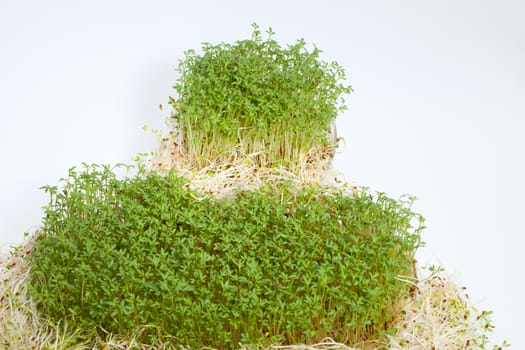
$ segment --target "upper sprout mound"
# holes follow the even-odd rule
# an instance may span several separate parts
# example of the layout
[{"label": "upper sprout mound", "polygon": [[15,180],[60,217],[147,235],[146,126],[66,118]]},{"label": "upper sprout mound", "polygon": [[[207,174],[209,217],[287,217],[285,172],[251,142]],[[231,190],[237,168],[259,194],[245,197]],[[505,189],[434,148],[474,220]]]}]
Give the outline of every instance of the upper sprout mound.
[{"label": "upper sprout mound", "polygon": [[259,27],[254,23],[251,39],[239,41],[233,44],[223,43],[216,45],[204,44],[200,55],[193,50],[188,50],[177,68],[180,75],[174,87],[178,96],[169,98],[173,109],[172,117],[181,133],[181,152],[196,165],[200,167],[214,163],[225,163],[246,156],[261,167],[284,166],[292,171],[299,162],[314,162],[332,157],[336,143],[328,137],[331,125],[340,111],[345,109],[343,94],[351,92],[351,87],[344,84],[345,76],[344,70],[335,62],[329,63],[319,60],[320,49],[315,48],[309,51],[304,40],[298,40],[295,44],[282,47],[272,38],[273,31],[269,28],[266,39],[262,38]]}]

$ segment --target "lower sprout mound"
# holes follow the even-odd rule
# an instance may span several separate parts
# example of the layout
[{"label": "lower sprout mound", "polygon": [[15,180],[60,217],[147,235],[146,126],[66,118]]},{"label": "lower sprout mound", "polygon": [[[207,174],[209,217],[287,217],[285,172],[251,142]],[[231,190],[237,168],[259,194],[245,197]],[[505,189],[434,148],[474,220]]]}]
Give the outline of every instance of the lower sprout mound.
[{"label": "lower sprout mound", "polygon": [[[413,249],[420,245],[419,227],[409,228],[410,218],[421,218],[410,210],[410,198],[399,201],[334,182],[331,186],[288,180],[240,190],[233,196],[231,189],[235,180],[228,176],[227,191],[218,196],[207,191],[202,173],[197,187],[172,171],[162,175],[156,173],[120,180],[109,167],[90,166],[82,171],[71,170],[61,187],[48,187],[52,200],[47,208],[44,227],[32,234],[27,242],[3,257],[0,266],[0,348],[87,349],[160,349],[213,347],[217,348],[330,349],[488,349],[487,333],[491,330],[490,313],[477,310],[468,299],[464,290],[437,270],[417,281],[410,266]],[[211,174],[208,186],[216,188],[221,174]],[[399,254],[404,248],[409,255]]]}]

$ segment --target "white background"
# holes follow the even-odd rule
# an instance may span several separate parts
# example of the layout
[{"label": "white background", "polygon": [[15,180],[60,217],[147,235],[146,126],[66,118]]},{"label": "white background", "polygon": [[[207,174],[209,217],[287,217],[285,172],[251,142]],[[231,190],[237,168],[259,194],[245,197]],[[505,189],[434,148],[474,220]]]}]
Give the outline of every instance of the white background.
[{"label": "white background", "polygon": [[300,37],[324,50],[323,59],[338,61],[345,69],[355,92],[347,99],[349,110],[338,119],[338,134],[346,139],[346,151],[336,157],[336,167],[344,172],[347,180],[396,197],[407,192],[418,197],[416,209],[428,219],[423,238],[428,245],[418,253],[421,263],[441,263],[466,286],[479,308],[494,310],[495,340],[509,339],[515,349],[525,348],[522,332],[524,308],[524,279],[525,147],[525,6],[524,0],[472,1],[227,1],[49,1],[0,0],[0,147],[1,153],[0,192],[0,244],[4,246],[23,241],[23,232],[40,223],[42,206],[48,201],[40,186],[57,183],[70,167],[82,163],[130,163],[137,152],[150,151],[155,139],[141,130],[143,124],[161,128],[168,112],[157,109],[160,103],[166,105],[177,77],[175,69],[185,50],[200,48],[201,42],[229,42],[249,38],[254,20],[264,28],[271,26],[282,44],[294,43]]}]

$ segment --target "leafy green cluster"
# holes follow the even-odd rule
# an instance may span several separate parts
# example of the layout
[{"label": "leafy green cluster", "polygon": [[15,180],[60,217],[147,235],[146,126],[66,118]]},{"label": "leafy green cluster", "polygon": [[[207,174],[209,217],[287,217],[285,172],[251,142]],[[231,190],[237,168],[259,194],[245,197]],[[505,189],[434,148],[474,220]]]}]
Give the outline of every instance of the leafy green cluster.
[{"label": "leafy green cluster", "polygon": [[395,201],[382,194],[374,196],[361,192],[352,197],[338,193],[324,193],[319,189],[295,189],[286,183],[264,187],[257,191],[240,191],[233,199],[205,196],[188,188],[187,181],[172,172],[165,177],[153,173],[132,178],[118,179],[110,167],[91,166],[81,172],[71,169],[61,188],[54,186],[44,187],[52,199],[45,209],[44,226],[35,243],[32,254],[30,291],[42,314],[53,322],[70,322],[87,333],[99,328],[117,334],[142,334],[143,340],[153,344],[160,339],[195,348],[206,346],[234,349],[239,343],[256,344],[311,342],[329,336],[340,341],[355,341],[379,334],[387,328],[396,310],[397,300],[407,293],[409,286],[398,276],[410,274],[413,253],[420,244],[421,221],[416,226],[414,220],[421,218],[410,210],[411,199]]},{"label": "leafy green cluster", "polygon": [[185,153],[205,164],[210,160],[229,161],[233,150],[245,154],[259,153],[258,161],[261,165],[276,164],[289,166],[296,163],[300,156],[313,150],[336,146],[328,143],[327,134],[330,124],[345,107],[342,95],[351,92],[351,87],[343,84],[345,77],[344,69],[335,62],[327,63],[319,59],[320,49],[308,51],[304,40],[298,40],[295,44],[282,47],[272,38],[273,32],[269,28],[267,40],[263,40],[258,26],[254,24],[251,40],[238,41],[234,44],[222,43],[217,45],[203,44],[201,56],[193,50],[188,50],[177,68],[180,76],[174,87],[179,97],[169,99],[174,108],[173,116],[182,128],[185,140]]}]

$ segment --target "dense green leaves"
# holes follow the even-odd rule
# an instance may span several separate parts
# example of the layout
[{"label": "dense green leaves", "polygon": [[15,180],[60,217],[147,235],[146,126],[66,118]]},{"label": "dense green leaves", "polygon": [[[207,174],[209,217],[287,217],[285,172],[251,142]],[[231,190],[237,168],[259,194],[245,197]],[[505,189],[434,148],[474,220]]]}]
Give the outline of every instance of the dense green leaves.
[{"label": "dense green leaves", "polygon": [[420,217],[410,210],[410,200],[395,201],[381,194],[372,196],[361,190],[352,197],[333,191],[326,193],[314,188],[298,190],[284,183],[264,187],[257,191],[241,191],[233,198],[218,198],[197,193],[188,188],[186,180],[171,173],[165,177],[153,173],[141,177],[118,179],[108,167],[92,166],[81,172],[72,169],[60,188],[46,187],[52,199],[45,209],[44,226],[36,241],[31,259],[31,292],[43,316],[54,322],[61,320],[72,321],[85,332],[98,328],[114,333],[141,334],[142,340],[154,343],[160,337],[191,347],[211,346],[221,348],[235,348],[239,342],[247,344],[291,343],[317,341],[328,335],[339,341],[357,341],[385,330],[395,311],[397,301],[410,287],[396,277],[409,274],[414,251],[420,244],[421,221],[412,227]]},{"label": "dense green leaves", "polygon": [[268,38],[264,41],[256,24],[251,39],[238,41],[234,44],[224,43],[216,45],[204,44],[201,55],[190,49],[178,67],[180,76],[174,87],[178,97],[170,99],[174,109],[173,117],[181,124],[185,139],[185,152],[193,158],[200,159],[203,164],[210,160],[219,159],[224,162],[231,160],[233,150],[243,154],[264,153],[258,160],[262,165],[277,163],[288,165],[299,161],[297,156],[325,146],[332,147],[326,137],[330,124],[345,107],[342,95],[351,91],[349,86],[344,85],[345,73],[336,62],[328,63],[320,60],[320,50],[316,48],[309,51],[304,40],[283,48],[272,38],[273,32],[268,30]]}]

